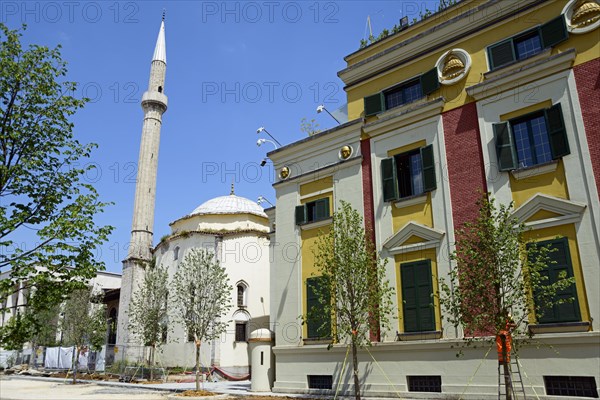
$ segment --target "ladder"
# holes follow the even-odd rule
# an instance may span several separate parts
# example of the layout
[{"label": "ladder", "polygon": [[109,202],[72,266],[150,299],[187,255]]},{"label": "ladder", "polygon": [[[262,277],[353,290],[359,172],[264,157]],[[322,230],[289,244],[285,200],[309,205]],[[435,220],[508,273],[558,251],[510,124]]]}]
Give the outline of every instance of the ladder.
[{"label": "ladder", "polygon": [[[505,374],[505,364],[498,363],[498,400],[504,400],[508,399],[515,400],[526,400],[526,396],[523,382],[517,355],[513,353],[508,364],[506,366],[509,373]],[[509,397],[506,396],[508,392]]]}]

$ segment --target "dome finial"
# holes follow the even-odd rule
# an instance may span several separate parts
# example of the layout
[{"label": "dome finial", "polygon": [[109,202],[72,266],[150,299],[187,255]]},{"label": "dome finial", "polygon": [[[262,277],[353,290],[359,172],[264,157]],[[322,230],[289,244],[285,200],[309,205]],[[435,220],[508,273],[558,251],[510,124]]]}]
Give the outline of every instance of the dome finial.
[{"label": "dome finial", "polygon": [[231,186],[230,196],[231,195],[235,195],[234,188],[234,181],[232,181]]}]

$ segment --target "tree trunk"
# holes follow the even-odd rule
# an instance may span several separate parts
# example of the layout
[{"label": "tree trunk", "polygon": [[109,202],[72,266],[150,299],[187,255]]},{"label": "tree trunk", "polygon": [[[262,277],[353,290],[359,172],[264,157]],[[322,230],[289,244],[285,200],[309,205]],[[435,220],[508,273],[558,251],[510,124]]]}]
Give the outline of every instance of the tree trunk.
[{"label": "tree trunk", "polygon": [[198,339],[196,342],[196,375],[195,379],[196,385],[196,390],[199,391],[200,389],[200,342]]},{"label": "tree trunk", "polygon": [[355,399],[357,400],[361,400],[361,396],[360,392],[361,390],[359,381],[358,370],[357,347],[356,343],[353,336],[351,345],[352,349],[352,357],[353,369],[354,385]]},{"label": "tree trunk", "polygon": [[150,346],[150,380],[153,380],[154,378],[154,355],[155,345],[153,344],[151,348]]},{"label": "tree trunk", "polygon": [[512,379],[510,371],[508,358],[509,356],[507,349],[506,335],[501,335],[503,365],[505,385],[506,395],[506,400],[511,400],[512,398],[513,387],[512,386]]},{"label": "tree trunk", "polygon": [[72,383],[75,384],[76,384],[76,376],[78,368],[79,360],[80,353],[81,349],[79,346],[76,346],[75,359],[73,363],[73,379]]}]

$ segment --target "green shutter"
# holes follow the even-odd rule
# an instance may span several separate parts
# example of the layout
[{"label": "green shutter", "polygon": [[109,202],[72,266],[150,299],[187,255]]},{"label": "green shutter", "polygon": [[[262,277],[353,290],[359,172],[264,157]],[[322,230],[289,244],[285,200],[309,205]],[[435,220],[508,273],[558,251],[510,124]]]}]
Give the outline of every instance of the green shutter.
[{"label": "green shutter", "polygon": [[490,64],[490,69],[493,70],[502,66],[510,63],[516,60],[516,57],[512,37],[503,41],[490,46],[487,48],[489,64]]},{"label": "green shutter", "polygon": [[422,167],[423,179],[423,188],[424,192],[435,190],[437,186],[435,168],[435,162],[432,145],[428,145],[420,149]]},{"label": "green shutter", "polygon": [[[306,282],[307,288],[306,287],[307,298],[306,296],[308,318],[307,319],[307,330],[308,338],[322,338],[331,336],[331,317],[318,310],[322,309],[319,299],[319,295],[322,294],[324,282],[322,277],[314,277],[312,278],[307,278]],[[327,301],[329,296],[326,295],[324,300]]]},{"label": "green shutter", "polygon": [[549,139],[552,156],[553,159],[557,159],[566,155],[570,154],[570,150],[565,127],[560,103],[559,103],[545,110],[545,116]]},{"label": "green shutter", "polygon": [[373,95],[365,97],[364,100],[364,104],[365,116],[369,116],[374,115],[381,112],[385,109],[385,101],[383,93],[378,93]]},{"label": "green shutter", "polygon": [[296,225],[306,224],[307,220],[307,213],[306,206],[304,205],[300,205],[295,207],[295,217]]},{"label": "green shutter", "polygon": [[438,74],[437,67],[421,75],[420,79],[420,83],[423,95],[428,95],[439,89],[440,85]]},{"label": "green shutter", "polygon": [[499,168],[500,171],[509,171],[517,168],[518,162],[516,151],[512,134],[508,122],[503,122],[501,123],[493,124],[494,136]]},{"label": "green shutter", "polygon": [[398,199],[399,195],[397,175],[395,159],[391,157],[382,160],[381,165],[382,175],[383,195],[384,201],[392,201]]},{"label": "green shutter", "polygon": [[404,328],[404,332],[426,332],[435,330],[435,317],[433,303],[433,291],[431,269],[431,260],[423,260],[415,262],[401,264],[402,295]]},{"label": "green shutter", "polygon": [[[565,300],[565,303],[555,305],[551,308],[543,310],[543,315],[539,318],[538,323],[545,323],[576,322],[581,321],[577,294],[576,285],[574,284],[563,290],[557,292],[554,301]],[[537,243],[538,246],[548,246],[556,251],[549,252],[550,263],[542,273],[548,277],[548,285],[557,282],[563,273],[567,278],[573,277],[573,270],[568,242],[568,238],[563,238]]]},{"label": "green shutter", "polygon": [[565,19],[564,15],[560,15],[560,16],[540,26],[539,30],[541,38],[543,48],[547,48],[555,46],[555,45],[568,39],[568,33]]},{"label": "green shutter", "polygon": [[327,218],[330,216],[330,212],[329,199],[327,196],[326,198],[320,199],[315,201],[315,220],[319,220]]}]

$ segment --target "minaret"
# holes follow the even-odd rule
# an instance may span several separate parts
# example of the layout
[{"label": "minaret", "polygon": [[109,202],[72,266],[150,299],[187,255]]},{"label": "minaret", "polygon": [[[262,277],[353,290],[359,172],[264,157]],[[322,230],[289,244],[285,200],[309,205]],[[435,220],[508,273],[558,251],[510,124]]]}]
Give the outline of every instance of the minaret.
[{"label": "minaret", "polygon": [[[132,294],[138,287],[143,280],[145,268],[152,258],[153,230],[157,171],[160,134],[162,123],[162,114],[167,110],[167,98],[164,94],[164,87],[166,71],[166,52],[164,18],[164,12],[151,64],[148,89],[143,95],[141,103],[144,115],[138,164],[137,179],[133,213],[131,236],[127,258],[123,262],[123,270],[120,297],[117,340],[117,345],[137,345],[135,338],[128,335],[128,308]],[[130,350],[124,349],[126,354],[134,355]]]}]

